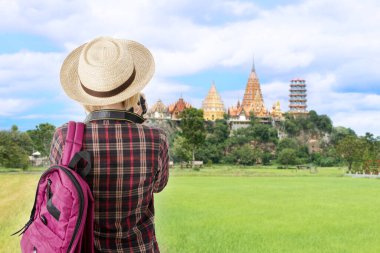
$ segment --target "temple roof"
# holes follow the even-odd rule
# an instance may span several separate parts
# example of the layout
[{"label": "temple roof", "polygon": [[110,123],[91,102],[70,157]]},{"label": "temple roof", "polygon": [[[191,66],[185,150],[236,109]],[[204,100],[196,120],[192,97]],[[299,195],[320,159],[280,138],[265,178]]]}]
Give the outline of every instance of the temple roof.
[{"label": "temple roof", "polygon": [[223,110],[224,112],[224,104],[221,98],[216,89],[215,83],[213,82],[211,86],[208,94],[203,102],[202,107],[205,110],[214,109],[219,110]]},{"label": "temple roof", "polygon": [[174,111],[181,112],[185,109],[193,107],[191,105],[191,104],[183,100],[182,96],[178,101],[172,104],[168,107],[169,113],[173,113]]},{"label": "temple roof", "polygon": [[148,111],[148,113],[153,113],[155,112],[164,113],[168,112],[168,108],[165,105],[161,100],[160,98]]}]

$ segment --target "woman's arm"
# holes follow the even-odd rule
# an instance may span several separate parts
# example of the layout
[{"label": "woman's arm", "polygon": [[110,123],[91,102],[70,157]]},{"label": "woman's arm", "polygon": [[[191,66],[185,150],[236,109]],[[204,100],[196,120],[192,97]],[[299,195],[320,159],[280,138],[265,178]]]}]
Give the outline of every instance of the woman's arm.
[{"label": "woman's arm", "polygon": [[169,161],[168,146],[168,142],[166,134],[162,131],[160,131],[160,140],[161,138],[160,147],[158,162],[158,171],[156,174],[154,186],[154,192],[157,193],[163,190],[166,185],[168,181],[169,173]]}]

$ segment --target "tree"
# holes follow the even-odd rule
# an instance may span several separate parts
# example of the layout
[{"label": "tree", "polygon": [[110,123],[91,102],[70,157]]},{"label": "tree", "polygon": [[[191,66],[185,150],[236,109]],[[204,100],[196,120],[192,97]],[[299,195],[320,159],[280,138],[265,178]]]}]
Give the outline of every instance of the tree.
[{"label": "tree", "polygon": [[269,165],[273,157],[273,155],[269,152],[267,151],[263,151],[265,152],[262,152],[261,156],[261,160],[263,165]]},{"label": "tree", "polygon": [[10,131],[0,131],[0,165],[10,168],[21,168],[26,169],[29,164],[29,160],[28,156],[30,153],[32,146],[32,142],[28,135],[19,131],[18,132],[18,127],[14,125]]},{"label": "tree", "polygon": [[225,161],[231,163],[235,163],[245,165],[253,165],[257,163],[261,157],[262,156],[262,152],[260,150],[252,148],[250,144],[246,144],[235,149],[226,157]]},{"label": "tree", "polygon": [[293,149],[289,148],[284,148],[286,149],[281,150],[279,154],[278,155],[277,161],[281,164],[286,166],[291,165],[297,164],[297,151]]},{"label": "tree", "polygon": [[297,150],[299,147],[299,145],[295,139],[291,138],[284,138],[280,140],[277,146],[277,151],[279,152],[284,149],[287,148]]},{"label": "tree", "polygon": [[297,134],[302,130],[307,131],[318,131],[326,132],[330,133],[332,131],[333,127],[331,119],[326,115],[319,115],[313,110],[312,110],[305,116],[307,117],[296,117],[292,115],[288,114],[285,115],[285,121],[284,126],[286,131],[289,135],[293,135],[293,136]]},{"label": "tree", "polygon": [[361,162],[363,158],[363,155],[366,151],[366,147],[365,142],[357,137],[350,135],[348,135],[337,144],[336,149],[337,153],[340,155],[343,160],[347,162],[348,166],[348,171],[350,171],[351,173],[353,163],[356,162]]},{"label": "tree", "polygon": [[224,154],[224,150],[221,145],[219,145],[215,143],[210,143],[206,141],[197,151],[196,154],[197,159],[201,160],[206,163],[210,161],[213,163],[219,163],[222,158],[223,158]]},{"label": "tree", "polygon": [[233,131],[231,135],[228,139],[227,142],[227,147],[228,145],[230,149],[234,146],[238,146],[243,145],[250,142],[255,139],[254,133],[253,131],[253,127],[249,126],[250,127],[240,128],[239,128]]},{"label": "tree", "polygon": [[333,128],[332,122],[330,118],[326,115],[319,115],[318,120],[316,123],[317,126],[319,130],[324,131],[330,133],[332,133],[331,132]]},{"label": "tree", "polygon": [[286,119],[284,125],[284,127],[286,131],[288,134],[293,136],[297,134],[298,132],[299,134],[300,129],[294,121],[295,120]]},{"label": "tree", "polygon": [[215,121],[215,126],[213,130],[214,137],[215,136],[218,140],[220,142],[224,142],[229,136],[229,127],[227,121],[223,119],[219,119]]},{"label": "tree", "polygon": [[309,119],[313,122],[317,122],[318,120],[318,115],[315,110],[310,110],[308,114],[309,114]]},{"label": "tree", "polygon": [[250,125],[252,126],[258,124],[259,124],[259,119],[255,116],[253,111],[250,111],[249,115]]},{"label": "tree", "polygon": [[340,127],[334,127],[332,131],[331,140],[331,144],[333,145],[337,145],[340,141],[346,137],[346,136],[351,135],[355,137],[357,136],[355,132],[352,129],[339,126]]},{"label": "tree", "polygon": [[34,151],[38,151],[44,156],[48,156],[50,152],[50,147],[53,135],[55,130],[55,126],[48,123],[41,123],[33,130],[28,130],[27,133],[30,137],[32,139]]},{"label": "tree", "polygon": [[272,142],[276,143],[278,138],[276,129],[268,125],[262,124],[257,124],[252,127],[253,129],[253,135],[255,139],[256,140],[257,140],[264,143],[268,142]]},{"label": "tree", "polygon": [[204,144],[199,147],[196,153],[197,159],[203,160],[206,163],[210,161],[214,163],[219,163],[223,157],[225,153],[226,145],[226,141],[229,135],[229,127],[226,120],[222,119],[214,122],[208,122],[207,129],[208,132]]},{"label": "tree", "polygon": [[195,151],[204,143],[206,135],[206,131],[205,129],[203,115],[203,111],[195,108],[190,108],[184,110],[181,114],[181,121],[180,125],[182,130],[182,135],[191,148],[193,162],[195,159]]},{"label": "tree", "polygon": [[192,155],[192,153],[189,145],[186,141],[182,136],[177,136],[177,137],[174,141],[173,148],[171,149],[172,151],[174,161],[188,161],[191,159]]},{"label": "tree", "polygon": [[315,152],[311,154],[311,162],[315,164],[316,165],[323,167],[328,167],[335,166],[341,163],[341,160],[339,156],[336,151],[336,148],[333,146],[328,146],[319,152]]},{"label": "tree", "polygon": [[33,149],[33,143],[31,139],[27,133],[19,131],[17,126],[15,125],[14,124],[11,128],[10,134],[13,142],[23,149],[29,155],[32,153]]}]

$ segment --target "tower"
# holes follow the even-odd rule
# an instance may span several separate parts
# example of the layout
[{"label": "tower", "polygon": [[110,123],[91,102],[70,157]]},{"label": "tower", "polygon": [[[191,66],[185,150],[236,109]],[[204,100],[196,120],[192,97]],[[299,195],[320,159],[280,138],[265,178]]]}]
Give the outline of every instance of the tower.
[{"label": "tower", "polygon": [[225,110],[223,102],[215,87],[215,83],[213,82],[211,86],[208,94],[203,102],[202,106],[204,118],[206,120],[210,120],[214,121],[218,119],[223,119]]},{"label": "tower", "polygon": [[259,80],[256,73],[255,68],[254,61],[252,67],[247,83],[242,103],[242,107],[244,108],[244,111],[248,113],[253,112],[256,117],[266,117],[268,113],[265,107],[262,94]]},{"label": "tower", "polygon": [[307,106],[306,101],[307,103],[307,93],[305,80],[301,79],[294,79],[290,81],[290,85],[289,106],[289,112],[293,114],[305,114],[309,112],[306,110]]}]

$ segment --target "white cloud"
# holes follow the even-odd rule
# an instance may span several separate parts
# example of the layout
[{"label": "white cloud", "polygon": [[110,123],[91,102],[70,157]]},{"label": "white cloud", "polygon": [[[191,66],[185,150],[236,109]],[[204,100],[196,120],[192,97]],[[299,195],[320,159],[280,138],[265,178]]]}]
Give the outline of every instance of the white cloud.
[{"label": "white cloud", "polygon": [[53,53],[44,53],[23,51],[13,54],[6,54],[0,55],[0,93],[2,96],[7,95],[15,96],[26,95],[41,94],[61,89],[59,86],[59,75],[60,65],[63,58],[63,54]]},{"label": "white cloud", "polygon": [[161,99],[164,104],[168,105],[178,100],[181,95],[186,94],[191,90],[191,86],[184,84],[172,82],[168,80],[156,77],[146,86],[142,92],[146,95],[147,99],[148,106],[151,106],[159,100],[157,99]]},{"label": "white cloud", "polygon": [[233,106],[237,106],[236,105],[239,100],[241,104],[243,98],[244,92],[244,90],[226,90],[228,91],[223,91],[219,92],[219,93],[224,104],[226,111],[229,107]]},{"label": "white cloud", "polygon": [[220,4],[220,8],[225,9],[225,11],[232,13],[233,15],[240,16],[251,15],[259,11],[259,9],[255,4],[250,2],[245,2],[235,1],[227,0],[229,1],[224,1]]},{"label": "white cloud", "polygon": [[363,135],[367,132],[371,132],[376,136],[380,136],[379,124],[380,120],[380,115],[378,110],[360,111],[359,109],[358,111],[342,112],[335,113],[333,116],[335,126],[343,126],[349,128],[354,129],[357,134]]},{"label": "white cloud", "polygon": [[[126,1],[61,1],[55,0],[48,3],[36,1],[17,1],[17,7],[11,7],[7,15],[10,23],[2,23],[9,29],[22,30],[26,29],[31,32],[39,33],[59,41],[70,49],[100,34],[111,35],[135,39],[150,47],[157,57],[158,75],[166,76],[188,74],[220,65],[227,66],[242,66],[251,60],[253,53],[257,54],[260,64],[277,72],[292,71],[301,68],[306,68],[313,64],[331,62],[347,63],[347,59],[354,62],[360,57],[366,57],[380,51],[380,32],[374,25],[380,23],[379,4],[371,0],[366,0],[359,2],[351,0],[343,1],[308,1],[267,10],[260,9],[250,2],[240,1],[211,1],[207,4],[202,1]],[[234,15],[242,15],[246,12],[257,14],[248,19],[234,20],[224,24],[223,17],[228,17],[228,12],[221,12],[218,25],[198,24],[194,16],[196,6],[209,11],[214,15],[224,9]],[[369,63],[365,60],[361,66]],[[16,20],[21,20],[22,25]]]},{"label": "white cloud", "polygon": [[[159,97],[167,104],[174,102],[183,93],[184,99],[199,105],[206,94],[201,94],[200,89],[191,84],[174,82],[171,77],[195,74],[220,67],[245,68],[250,64],[255,54],[256,67],[260,73],[267,73],[262,84],[264,100],[268,110],[275,101],[280,100],[283,110],[287,110],[288,79],[299,77],[306,79],[308,86],[308,106],[320,113],[327,113],[337,123],[351,123],[359,128],[365,128],[366,122],[371,131],[377,131],[373,124],[380,109],[378,101],[380,74],[378,70],[380,50],[380,2],[373,0],[356,1],[352,0],[308,0],[269,9],[261,9],[251,2],[226,0],[222,1],[213,0],[208,2],[197,0],[132,1],[100,0],[67,1],[62,0],[42,1],[17,0],[13,1],[0,1],[0,14],[2,18],[0,30],[5,31],[25,32],[43,35],[63,46],[68,50],[62,54],[23,52],[11,55],[0,55],[0,93],[2,97],[23,93],[35,94],[39,89],[49,95],[59,88],[59,69],[64,56],[71,49],[96,36],[107,35],[133,39],[142,43],[152,50],[156,60],[157,69],[155,77],[145,90],[150,104],[155,103]],[[235,105],[238,98],[242,98],[245,82],[234,91],[220,91],[226,106]],[[346,115],[366,115],[359,123],[344,121]],[[14,101],[12,109],[17,106]],[[23,100],[21,96],[15,100]]]},{"label": "white cloud", "polygon": [[0,101],[0,108],[1,108],[0,112],[0,116],[8,116],[12,115],[26,111],[31,107],[39,103],[39,100],[23,99],[5,98],[1,98]]},{"label": "white cloud", "polygon": [[278,101],[280,101],[281,110],[285,112],[289,110],[288,106],[289,106],[288,100],[289,90],[289,83],[288,83],[277,81],[274,82],[268,83],[264,83],[261,85],[263,98],[264,99],[264,103],[267,109],[271,111],[272,109],[273,104],[277,102]]},{"label": "white cloud", "polygon": [[356,92],[338,92],[334,91],[335,77],[333,74],[328,74],[324,75],[318,74],[312,74],[307,77],[308,101],[308,109],[317,111],[320,114],[327,114],[332,120],[334,124],[352,128],[359,134],[362,135],[366,132],[371,132],[380,137],[379,121],[380,117],[380,94],[368,94]]}]

